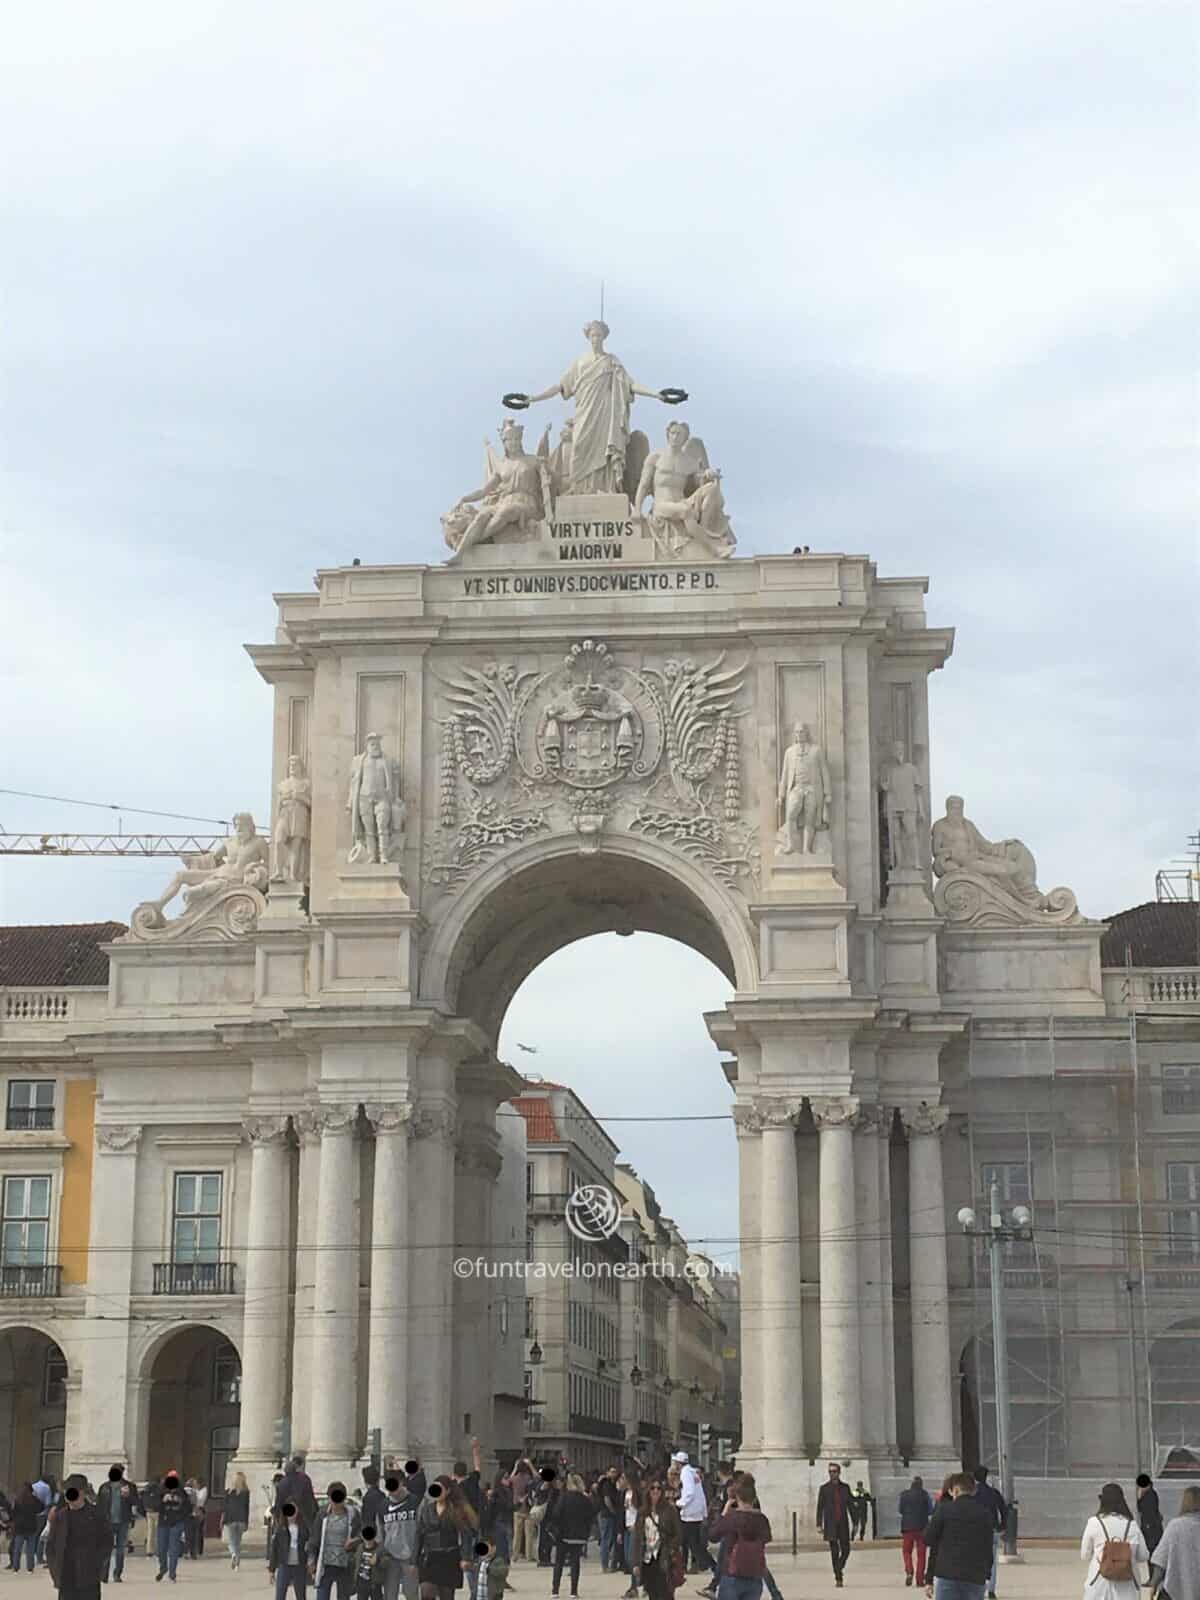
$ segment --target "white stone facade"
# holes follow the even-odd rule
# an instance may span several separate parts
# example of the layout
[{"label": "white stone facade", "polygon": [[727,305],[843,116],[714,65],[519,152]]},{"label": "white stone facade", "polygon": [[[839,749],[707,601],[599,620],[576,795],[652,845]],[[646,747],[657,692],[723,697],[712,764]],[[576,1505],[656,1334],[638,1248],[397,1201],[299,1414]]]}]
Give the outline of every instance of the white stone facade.
[{"label": "white stone facade", "polygon": [[[480,544],[459,567],[358,567],[320,571],[314,591],[281,596],[274,640],[249,652],[275,693],[273,791],[302,769],[312,798],[308,885],[227,881],[191,899],[179,919],[143,917],[111,953],[105,1005],[0,1038],[6,1065],[92,1081],[96,1094],[86,1279],[45,1306],[0,1305],[5,1325],[44,1328],[61,1346],[71,1373],[66,1446],[73,1465],[100,1477],[115,1458],[151,1472],[155,1363],[183,1321],[213,1330],[241,1356],[239,1462],[258,1483],[275,1463],[275,1420],[285,1417],[315,1476],[351,1474],[376,1426],[388,1452],[414,1452],[437,1471],[463,1453],[471,1431],[495,1448],[494,1407],[516,1370],[497,1343],[494,1288],[452,1267],[509,1232],[496,1111],[522,1084],[494,1053],[506,1004],[535,965],[571,938],[631,926],[678,938],[711,957],[735,985],[734,1000],[707,1021],[735,1085],[742,1251],[742,1460],[775,1516],[809,1513],[829,1453],[884,1486],[911,1467],[936,1480],[962,1449],[959,1368],[969,1273],[951,1223],[962,1195],[967,1041],[990,1028],[1019,1079],[1022,1040],[1053,1023],[1057,1036],[1120,1042],[1129,1029],[1101,988],[1100,924],[1083,919],[1066,891],[1037,889],[1028,852],[1000,855],[976,829],[969,852],[934,865],[926,826],[896,853],[885,838],[888,771],[929,795],[927,676],[948,660],[953,634],[925,620],[923,578],[881,578],[867,557],[837,554],[652,562],[625,546],[613,560],[564,560],[545,524],[530,544]],[[220,1273],[207,1293],[169,1294],[181,1174],[219,1175]],[[386,760],[387,848],[355,850],[363,814],[347,807],[350,779],[373,734]]]}]

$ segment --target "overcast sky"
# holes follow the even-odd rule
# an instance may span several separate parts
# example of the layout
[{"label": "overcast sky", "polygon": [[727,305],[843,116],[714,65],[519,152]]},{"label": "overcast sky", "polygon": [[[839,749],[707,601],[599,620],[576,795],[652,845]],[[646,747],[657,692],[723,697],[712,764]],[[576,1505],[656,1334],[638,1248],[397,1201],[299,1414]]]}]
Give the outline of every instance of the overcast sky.
[{"label": "overcast sky", "polygon": [[[955,656],[933,683],[933,792],[960,791],[984,832],[1028,841],[1045,884],[1069,883],[1097,917],[1153,896],[1153,875],[1196,829],[1196,555],[1192,517],[1194,141],[1192,7],[1153,0],[1015,0],[991,9],[944,0],[480,5],[64,3],[9,11],[1,84],[3,340],[2,787],[224,817],[240,806],[268,815],[269,699],[239,647],[272,636],[272,591],[307,589],[318,565],[441,559],[439,513],[479,478],[481,436],[498,425],[502,391],[547,387],[577,352],[604,279],[612,346],[643,384],[689,388],[688,418],[719,465],[743,551],[866,551],[886,575],[929,574],[931,622],[958,628]],[[526,984],[512,1021],[599,1112],[726,1092],[693,1005],[721,1003],[724,982],[689,952],[662,955],[646,936],[568,950]],[[169,864],[0,862],[0,921],[119,919],[160,883]],[[733,1190],[697,1182],[697,1148],[733,1165],[728,1126],[701,1145],[660,1136],[630,1152],[684,1227],[718,1234]],[[104,813],[0,795],[0,828],[103,826]],[[572,1046],[580,1014],[564,993],[610,996],[625,973],[647,1005],[587,1008],[594,1055]]]}]

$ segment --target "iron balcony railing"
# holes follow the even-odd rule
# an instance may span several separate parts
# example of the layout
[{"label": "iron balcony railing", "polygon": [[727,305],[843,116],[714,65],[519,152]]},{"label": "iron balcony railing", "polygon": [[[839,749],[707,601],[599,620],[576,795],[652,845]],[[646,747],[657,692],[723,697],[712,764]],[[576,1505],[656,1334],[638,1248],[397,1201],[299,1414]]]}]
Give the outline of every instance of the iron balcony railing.
[{"label": "iron balcony railing", "polygon": [[154,1264],[153,1291],[155,1295],[230,1295],[234,1293],[234,1280],[235,1264],[231,1262],[168,1262]]}]

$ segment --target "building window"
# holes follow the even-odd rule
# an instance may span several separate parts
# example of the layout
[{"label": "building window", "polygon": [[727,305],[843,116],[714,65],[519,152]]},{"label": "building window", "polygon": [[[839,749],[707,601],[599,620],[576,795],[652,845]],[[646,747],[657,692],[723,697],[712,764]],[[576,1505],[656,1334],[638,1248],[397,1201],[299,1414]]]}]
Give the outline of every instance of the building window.
[{"label": "building window", "polygon": [[240,1360],[236,1351],[230,1344],[217,1347],[213,1359],[212,1404],[217,1405],[235,1405],[240,1403],[240,1391],[241,1373]]},{"label": "building window", "polygon": [[1200,1258],[1200,1162],[1171,1162],[1166,1164],[1166,1180],[1167,1198],[1171,1208],[1168,1214],[1169,1248],[1172,1257]]},{"label": "building window", "polygon": [[239,1429],[236,1425],[213,1428],[210,1435],[209,1486],[210,1492],[219,1495],[224,1493],[229,1462],[237,1452],[239,1437]]},{"label": "building window", "polygon": [[1200,1115],[1200,1065],[1173,1064],[1164,1066],[1162,1074],[1162,1101],[1164,1115]]},{"label": "building window", "polygon": [[40,1467],[43,1480],[53,1476],[56,1482],[61,1482],[64,1468],[65,1436],[65,1427],[60,1425],[43,1429],[41,1437],[41,1452]]},{"label": "building window", "polygon": [[527,1262],[531,1262],[535,1259],[534,1250],[535,1231],[533,1226],[529,1225],[526,1229],[525,1242],[525,1258]]},{"label": "building window", "polygon": [[1008,1206],[1020,1204],[1032,1205],[1032,1194],[1029,1163],[1024,1162],[985,1163],[981,1169],[982,1195],[985,1202],[989,1201],[992,1184],[998,1185],[1001,1204]]},{"label": "building window", "polygon": [[0,1264],[7,1266],[46,1266],[48,1253],[51,1179],[47,1176],[5,1178],[3,1185],[3,1216],[0,1237]]},{"label": "building window", "polygon": [[60,1349],[52,1344],[47,1346],[43,1368],[42,1403],[45,1408],[52,1408],[66,1405],[66,1382],[68,1374],[67,1363]]},{"label": "building window", "polygon": [[172,1261],[177,1264],[198,1263],[215,1263],[219,1260],[220,1244],[222,1177],[220,1173],[177,1173],[175,1177],[174,1210],[172,1242]]},{"label": "building window", "polygon": [[8,1085],[6,1120],[6,1130],[11,1131],[52,1129],[54,1125],[54,1082],[42,1080],[11,1080]]},{"label": "building window", "polygon": [[535,1324],[534,1320],[535,1304],[531,1298],[525,1298],[525,1327],[524,1336],[527,1340],[533,1338]]},{"label": "building window", "polygon": [[533,1198],[535,1192],[534,1185],[534,1166],[531,1162],[526,1164],[525,1181],[525,1192],[527,1201]]}]

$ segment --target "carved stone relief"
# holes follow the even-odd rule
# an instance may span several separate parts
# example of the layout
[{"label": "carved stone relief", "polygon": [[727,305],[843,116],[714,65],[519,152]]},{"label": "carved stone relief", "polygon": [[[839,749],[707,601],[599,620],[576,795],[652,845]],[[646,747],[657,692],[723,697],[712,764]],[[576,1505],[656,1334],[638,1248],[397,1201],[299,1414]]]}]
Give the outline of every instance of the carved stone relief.
[{"label": "carved stone relief", "polygon": [[453,891],[474,869],[509,845],[540,832],[574,829],[582,853],[595,852],[605,828],[623,828],[657,838],[690,856],[727,883],[758,872],[757,840],[742,819],[742,784],[737,699],[746,665],[728,667],[722,655],[703,665],[689,659],[669,659],[660,667],[633,668],[618,661],[604,643],[585,638],[574,645],[559,667],[544,672],[520,671],[509,662],[464,667],[446,685],[439,778],[439,830],[425,864],[424,877],[433,884]]}]

